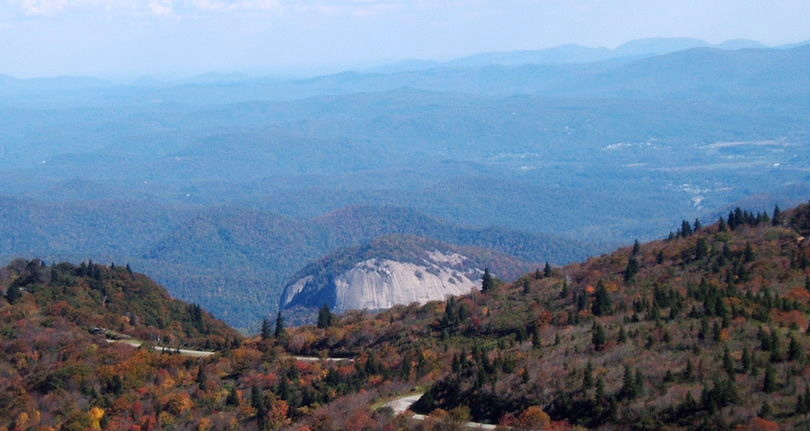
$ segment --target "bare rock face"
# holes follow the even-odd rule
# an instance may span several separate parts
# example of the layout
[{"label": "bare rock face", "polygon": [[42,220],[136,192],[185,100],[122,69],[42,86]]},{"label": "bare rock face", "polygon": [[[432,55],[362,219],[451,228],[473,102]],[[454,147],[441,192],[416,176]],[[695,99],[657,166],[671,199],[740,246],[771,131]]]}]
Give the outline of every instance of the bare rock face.
[{"label": "bare rock face", "polygon": [[[340,312],[352,309],[386,309],[398,304],[408,304],[415,302],[422,304],[435,300],[444,300],[449,296],[462,295],[480,287],[480,275],[483,271],[477,268],[464,270],[455,266],[444,266],[431,262],[420,264],[390,260],[370,259],[357,264],[351,269],[338,275],[334,280],[336,302],[334,307],[336,311]],[[467,260],[463,256],[457,255],[461,260]]]},{"label": "bare rock face", "polygon": [[479,289],[484,268],[488,268],[496,274],[514,272],[530,270],[530,265],[516,258],[487,250],[454,246],[424,238],[405,236],[387,236],[361,247],[345,249],[311,264],[298,273],[286,287],[281,299],[281,308],[315,308],[327,305],[338,313],[354,309],[377,310],[385,309],[399,304],[424,303],[464,294]]}]

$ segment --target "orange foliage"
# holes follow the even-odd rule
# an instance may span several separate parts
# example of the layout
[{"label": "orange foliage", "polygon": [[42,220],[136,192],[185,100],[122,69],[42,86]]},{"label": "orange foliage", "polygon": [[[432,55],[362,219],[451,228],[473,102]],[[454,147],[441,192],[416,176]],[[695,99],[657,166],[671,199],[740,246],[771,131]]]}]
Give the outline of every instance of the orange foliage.
[{"label": "orange foliage", "polygon": [[750,421],[746,424],[735,427],[735,431],[775,431],[780,430],[779,424],[762,418],[756,417]]}]

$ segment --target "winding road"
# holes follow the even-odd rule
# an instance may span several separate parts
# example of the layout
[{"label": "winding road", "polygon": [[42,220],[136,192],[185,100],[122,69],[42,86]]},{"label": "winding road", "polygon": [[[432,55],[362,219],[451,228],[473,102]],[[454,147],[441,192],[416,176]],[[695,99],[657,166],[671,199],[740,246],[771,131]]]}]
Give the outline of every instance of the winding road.
[{"label": "winding road", "polygon": [[[384,404],[384,407],[389,407],[398,415],[408,411],[410,408],[424,393],[417,393],[402,396],[394,399]],[[474,422],[467,422],[463,424],[466,428],[474,429],[497,430],[497,425]],[[412,414],[411,418],[415,420],[425,420],[428,416],[420,414]]]}]

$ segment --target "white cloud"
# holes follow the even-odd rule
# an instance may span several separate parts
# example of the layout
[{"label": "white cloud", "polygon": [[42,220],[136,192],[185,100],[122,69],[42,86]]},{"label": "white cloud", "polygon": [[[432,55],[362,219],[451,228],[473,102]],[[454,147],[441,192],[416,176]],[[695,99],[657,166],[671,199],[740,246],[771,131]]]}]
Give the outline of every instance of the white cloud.
[{"label": "white cloud", "polygon": [[[74,11],[92,12],[96,11],[111,12],[147,13],[157,15],[205,12],[253,11],[282,11],[327,14],[339,14],[344,13],[363,16],[377,15],[398,10],[404,7],[424,7],[424,0],[10,0],[22,14],[30,16],[51,16]],[[453,3],[459,0],[434,0],[434,4]]]}]

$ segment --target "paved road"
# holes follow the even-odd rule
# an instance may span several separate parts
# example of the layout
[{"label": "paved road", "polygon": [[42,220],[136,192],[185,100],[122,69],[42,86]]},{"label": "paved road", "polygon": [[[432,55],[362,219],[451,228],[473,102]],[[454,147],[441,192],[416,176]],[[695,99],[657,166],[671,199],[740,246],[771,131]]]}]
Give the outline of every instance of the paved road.
[{"label": "paved road", "polygon": [[[401,414],[410,409],[411,405],[415,403],[424,393],[418,393],[403,396],[390,401],[384,404],[385,407],[390,407],[396,415]],[[496,425],[473,422],[468,422],[463,425],[467,428],[493,430],[497,428]],[[426,415],[415,414],[410,417],[416,420],[422,420],[426,419]]]},{"label": "paved road", "polygon": [[[152,347],[155,351],[179,354],[183,356],[196,357],[208,357],[218,352],[212,351],[204,351],[184,349],[178,349],[172,347],[156,345]],[[131,339],[127,340],[105,340],[109,343],[125,344],[134,347],[140,347],[143,343],[138,340]]]}]

